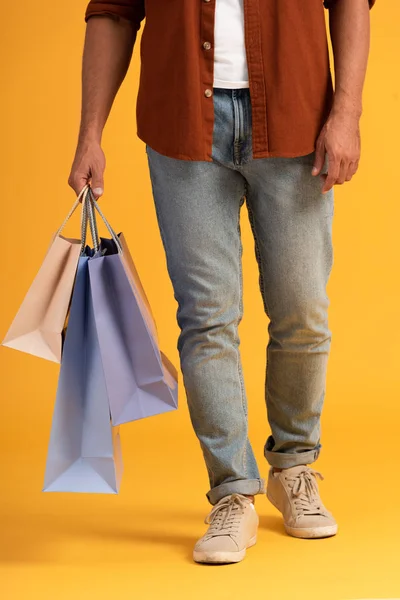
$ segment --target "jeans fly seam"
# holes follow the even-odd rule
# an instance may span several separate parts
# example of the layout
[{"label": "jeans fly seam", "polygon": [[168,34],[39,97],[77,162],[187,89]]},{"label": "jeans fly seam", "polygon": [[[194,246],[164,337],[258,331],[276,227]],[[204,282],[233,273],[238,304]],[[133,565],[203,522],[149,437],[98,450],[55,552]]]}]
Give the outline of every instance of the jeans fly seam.
[{"label": "jeans fly seam", "polygon": [[233,162],[237,167],[240,163],[240,149],[241,145],[240,136],[240,114],[239,107],[235,91],[233,91],[232,98],[234,113],[234,139]]}]

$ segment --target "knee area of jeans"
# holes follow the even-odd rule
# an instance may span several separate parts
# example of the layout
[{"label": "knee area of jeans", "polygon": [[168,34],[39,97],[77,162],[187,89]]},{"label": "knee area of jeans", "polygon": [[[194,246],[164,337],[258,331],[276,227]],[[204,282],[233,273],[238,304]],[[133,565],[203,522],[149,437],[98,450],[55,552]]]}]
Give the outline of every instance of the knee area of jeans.
[{"label": "knee area of jeans", "polygon": [[237,331],[239,323],[241,319],[241,313],[238,309],[234,307],[226,309],[222,307],[216,308],[206,315],[204,310],[194,310],[188,315],[181,311],[177,314],[177,319],[180,330],[180,344],[189,339],[197,344],[204,344],[208,346],[213,345],[217,345],[225,339],[236,339],[238,335]]},{"label": "knee area of jeans", "polygon": [[297,350],[301,351],[305,347],[309,352],[312,346],[316,351],[320,351],[324,349],[328,350],[331,342],[332,333],[329,328],[327,318],[304,315],[300,315],[297,313],[276,319],[272,319],[269,326],[270,346],[277,343],[282,348]]},{"label": "knee area of jeans", "polygon": [[272,350],[274,346],[282,350],[297,352],[305,351],[311,353],[312,351],[319,352],[327,352],[330,346],[332,335],[329,329],[307,328],[294,326],[290,330],[286,331],[279,330],[270,334],[270,339],[269,350]]},{"label": "knee area of jeans", "polygon": [[324,334],[327,333],[328,325],[328,310],[329,302],[326,297],[316,298],[309,298],[297,296],[289,299],[275,308],[270,306],[270,313],[271,329],[276,331],[283,330],[285,331],[290,330],[303,329],[307,331],[311,331],[320,332]]}]

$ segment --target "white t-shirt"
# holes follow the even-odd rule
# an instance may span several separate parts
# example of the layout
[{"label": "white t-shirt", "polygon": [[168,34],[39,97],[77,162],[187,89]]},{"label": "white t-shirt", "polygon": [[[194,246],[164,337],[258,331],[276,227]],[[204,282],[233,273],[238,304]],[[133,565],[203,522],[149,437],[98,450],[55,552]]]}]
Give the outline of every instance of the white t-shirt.
[{"label": "white t-shirt", "polygon": [[229,88],[242,88],[249,87],[246,51],[245,49],[243,0],[216,0],[214,40],[215,45],[214,52],[214,87]]}]

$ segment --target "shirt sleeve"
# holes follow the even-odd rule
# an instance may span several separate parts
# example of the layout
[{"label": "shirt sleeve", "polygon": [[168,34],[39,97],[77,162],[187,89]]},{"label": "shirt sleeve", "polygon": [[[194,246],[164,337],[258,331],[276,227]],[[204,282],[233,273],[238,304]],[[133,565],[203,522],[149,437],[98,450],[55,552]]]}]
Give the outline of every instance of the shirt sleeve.
[{"label": "shirt sleeve", "polygon": [[87,5],[84,17],[86,23],[90,17],[96,15],[107,15],[118,20],[120,18],[125,18],[133,22],[138,30],[140,26],[140,22],[145,18],[145,0],[90,0]]},{"label": "shirt sleeve", "polygon": [[[339,0],[324,0],[324,7],[328,9],[333,7]],[[373,5],[374,5],[376,0],[369,0],[369,5],[371,9]]]}]

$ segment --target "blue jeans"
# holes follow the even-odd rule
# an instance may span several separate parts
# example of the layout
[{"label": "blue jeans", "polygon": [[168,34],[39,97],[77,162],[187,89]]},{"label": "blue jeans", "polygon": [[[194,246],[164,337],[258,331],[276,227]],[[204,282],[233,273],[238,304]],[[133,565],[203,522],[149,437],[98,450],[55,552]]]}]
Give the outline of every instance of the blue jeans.
[{"label": "blue jeans", "polygon": [[315,462],[320,452],[320,419],[325,392],[326,372],[331,336],[327,320],[328,299],[326,288],[333,261],[332,242],[333,192],[322,195],[320,178],[311,176],[314,154],[295,158],[252,159],[252,115],[249,89],[215,89],[213,98],[215,115],[212,162],[183,160],[167,157],[146,146],[153,193],[160,232],[166,255],[167,267],[178,306],[177,319],[180,330],[177,346],[191,421],[202,450],[209,477],[210,488],[206,495],[212,505],[230,493],[257,494],[265,491],[265,480],[261,477],[248,436],[247,401],[240,358],[238,328],[243,312],[240,219],[241,206],[246,202],[259,269],[259,284],[266,314],[269,318],[265,388],[267,415],[271,430],[264,447],[264,455],[271,466],[288,467]]}]

